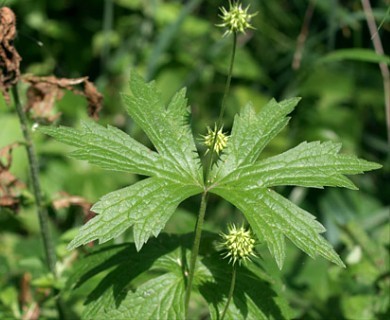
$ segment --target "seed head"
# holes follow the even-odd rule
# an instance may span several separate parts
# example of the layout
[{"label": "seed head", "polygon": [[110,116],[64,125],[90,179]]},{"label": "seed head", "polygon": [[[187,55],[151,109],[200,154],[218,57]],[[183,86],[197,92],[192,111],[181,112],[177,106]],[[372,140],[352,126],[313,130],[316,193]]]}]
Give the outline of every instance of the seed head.
[{"label": "seed head", "polygon": [[216,25],[219,27],[225,27],[229,29],[225,31],[224,36],[228,35],[234,32],[235,33],[239,32],[244,33],[246,29],[255,29],[250,23],[251,19],[258,13],[250,14],[248,13],[249,5],[244,9],[242,7],[242,3],[234,1],[233,3],[229,0],[229,11],[224,7],[220,7],[220,12],[221,10],[222,15],[218,15],[222,18],[222,23]]},{"label": "seed head", "polygon": [[248,260],[252,257],[256,256],[254,252],[255,240],[252,236],[250,230],[245,230],[242,225],[238,230],[235,225],[230,225],[228,228],[228,233],[226,234],[222,233],[220,234],[224,241],[220,243],[220,246],[227,251],[224,255],[224,259],[229,257],[229,263],[233,262],[233,266],[238,260],[240,266],[242,261],[246,262]]},{"label": "seed head", "polygon": [[206,153],[213,147],[214,139],[216,139],[215,142],[214,150],[218,155],[226,146],[229,138],[226,134],[222,132],[223,128],[222,126],[218,131],[216,124],[213,131],[210,127],[207,127],[207,135],[202,136],[204,145],[209,148],[206,152]]}]

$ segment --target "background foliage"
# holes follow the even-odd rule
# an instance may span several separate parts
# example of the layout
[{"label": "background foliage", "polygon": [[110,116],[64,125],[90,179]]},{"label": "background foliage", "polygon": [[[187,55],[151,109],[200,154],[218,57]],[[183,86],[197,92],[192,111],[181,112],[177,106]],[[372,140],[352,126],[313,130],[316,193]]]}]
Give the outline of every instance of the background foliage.
[{"label": "background foliage", "polygon": [[[258,247],[264,262],[262,267],[281,285],[296,317],[311,319],[339,318],[356,319],[388,318],[389,314],[389,266],[390,226],[389,221],[390,167],[389,148],[387,143],[382,79],[378,66],[358,49],[371,49],[372,45],[360,1],[317,0],[299,66],[293,64],[297,49],[297,38],[300,33],[309,1],[282,1],[251,1],[251,9],[260,13],[252,20],[256,30],[240,37],[225,127],[227,131],[232,123],[232,116],[250,100],[258,111],[272,96],[279,100],[295,96],[303,97],[293,116],[288,129],[271,142],[265,151],[266,157],[281,152],[304,141],[329,140],[343,143],[343,152],[383,164],[383,168],[352,179],[360,191],[327,188],[323,190],[286,187],[277,191],[317,216],[327,229],[326,236],[347,264],[347,270],[332,265],[322,259],[312,260],[292,246],[288,248],[287,259],[283,270],[279,271],[264,246]],[[222,32],[216,28],[218,8],[223,2],[214,0],[164,1],[157,0],[75,1],[16,0],[5,3],[17,14],[19,34],[15,44],[22,58],[22,72],[63,77],[89,76],[104,94],[105,102],[100,121],[121,128],[143,143],[150,144],[141,131],[126,115],[119,93],[128,91],[129,71],[134,69],[148,80],[155,79],[166,101],[179,89],[185,85],[192,110],[192,127],[195,134],[204,134],[208,125],[212,126],[216,118],[226,75],[230,41],[221,37]],[[52,301],[44,299],[48,288],[53,286],[43,262],[43,252],[31,194],[26,189],[21,196],[22,204],[17,214],[0,207],[0,317],[13,317],[27,312],[34,302],[40,304],[42,317],[56,317]],[[64,282],[82,253],[68,252],[65,247],[85,219],[82,206],[72,205],[58,209],[54,201],[64,198],[64,194],[82,197],[86,203],[95,203],[102,195],[138,180],[137,176],[106,172],[86,163],[67,158],[64,146],[37,133],[34,137],[41,160],[41,178],[48,206]],[[87,117],[86,102],[70,92],[56,106],[56,111],[63,113],[58,123],[76,127]],[[228,221],[240,222],[242,218],[238,210],[213,196],[206,217],[206,228],[217,230]],[[192,198],[182,204],[164,231],[184,234],[193,230],[199,199]],[[22,138],[15,111],[1,100],[0,107],[0,148]],[[390,41],[384,41],[389,34],[389,1],[371,1],[378,24],[384,21],[378,34],[383,39],[385,52],[389,52]],[[27,162],[23,147],[14,151],[11,173],[28,184]],[[67,302],[75,316],[80,315],[85,295],[81,290],[68,294]],[[356,59],[346,59],[334,54],[343,49],[354,50]],[[116,243],[132,240],[130,233],[125,233]],[[100,279],[87,282],[91,289]],[[61,289],[65,285],[62,281],[53,285]]]}]

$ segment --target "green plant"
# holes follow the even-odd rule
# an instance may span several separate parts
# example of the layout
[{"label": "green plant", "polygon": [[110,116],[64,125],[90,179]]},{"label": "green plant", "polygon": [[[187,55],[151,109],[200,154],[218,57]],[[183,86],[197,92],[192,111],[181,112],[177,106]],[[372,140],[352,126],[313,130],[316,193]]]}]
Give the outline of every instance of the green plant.
[{"label": "green plant", "polygon": [[[77,159],[86,160],[105,169],[132,173],[148,177],[135,184],[104,196],[92,208],[98,215],[81,228],[79,233],[69,246],[70,250],[95,240],[104,243],[120,235],[129,228],[133,227],[134,243],[138,254],[128,246],[108,247],[94,253],[79,274],[83,282],[98,270],[103,270],[116,265],[115,269],[106,276],[92,294],[91,303],[86,314],[87,318],[96,316],[134,318],[182,318],[188,313],[190,294],[196,288],[209,304],[212,318],[219,318],[222,308],[226,307],[223,315],[232,318],[247,316],[266,319],[268,301],[262,300],[261,294],[251,293],[245,284],[251,276],[259,281],[259,271],[254,272],[247,266],[240,267],[237,288],[226,295],[226,283],[221,283],[218,267],[223,265],[216,249],[210,248],[204,254],[200,249],[201,232],[209,194],[215,194],[230,202],[242,212],[258,240],[266,243],[278,266],[282,268],[285,257],[285,237],[313,258],[319,255],[340,266],[345,266],[329,243],[320,234],[326,230],[314,217],[270,188],[285,185],[321,188],[329,186],[357,189],[345,175],[380,168],[378,164],[338,153],[342,145],[330,142],[305,142],[279,155],[259,160],[263,148],[286,126],[289,114],[299,102],[298,97],[279,102],[272,100],[257,113],[249,103],[236,117],[228,140],[222,133],[222,119],[235,53],[233,49],[231,66],[220,116],[214,131],[210,130],[205,141],[209,148],[203,168],[188,121],[189,114],[184,89],[177,93],[166,108],[154,83],[146,84],[135,72],[131,74],[130,87],[132,94],[123,96],[127,111],[136,124],[145,132],[156,150],[151,150],[118,129],[110,126],[105,128],[93,122],[83,122],[81,129],[42,127],[40,131],[77,148],[71,155]],[[152,235],[157,237],[180,203],[197,193],[202,195],[192,250],[188,250],[188,239],[175,238],[170,247],[164,242],[164,236],[158,236],[159,251],[152,244],[144,245]],[[286,305],[280,304],[274,311],[288,318]],[[210,288],[220,294],[210,302]],[[244,31],[239,28],[232,30],[234,49],[237,31]],[[153,271],[159,273],[153,277],[149,276]],[[232,271],[236,282],[236,268]],[[128,289],[133,286],[137,287],[134,292]]]},{"label": "green plant", "polygon": [[[271,189],[283,185],[321,188],[327,185],[357,189],[344,175],[380,168],[378,164],[339,154],[340,144],[329,142],[305,142],[282,154],[267,158],[262,157],[263,148],[287,125],[289,115],[298,103],[298,98],[277,102],[273,99],[258,112],[249,104],[236,116],[230,136],[222,135],[223,118],[234,58],[234,50],[220,116],[214,130],[210,129],[205,141],[208,151],[202,162],[198,155],[188,119],[189,115],[184,89],[176,94],[166,108],[153,82],[148,85],[133,71],[130,82],[131,96],[123,95],[127,110],[131,117],[148,136],[155,148],[151,150],[113,126],[105,128],[91,121],[85,121],[80,129],[46,127],[39,130],[77,148],[73,153],[74,158],[88,161],[105,169],[136,174],[148,177],[128,187],[104,196],[91,210],[99,214],[84,226],[69,246],[71,249],[97,239],[101,243],[107,242],[133,226],[134,243],[99,247],[79,262],[75,272],[68,281],[69,289],[83,290],[86,284],[94,285],[97,279],[100,283],[88,294],[85,318],[184,318],[188,308],[191,291],[198,292],[206,300],[212,318],[290,318],[290,312],[280,286],[263,271],[258,257],[249,263],[229,268],[214,245],[219,240],[218,233],[204,233],[200,239],[209,194],[219,195],[241,210],[260,244],[265,242],[280,269],[285,259],[285,236],[311,257],[320,255],[340,266],[344,265],[330,245],[320,234],[326,230],[311,215]],[[201,193],[199,216],[194,235],[170,236],[161,232],[181,201]],[[233,43],[235,48],[237,30],[233,30]]]}]

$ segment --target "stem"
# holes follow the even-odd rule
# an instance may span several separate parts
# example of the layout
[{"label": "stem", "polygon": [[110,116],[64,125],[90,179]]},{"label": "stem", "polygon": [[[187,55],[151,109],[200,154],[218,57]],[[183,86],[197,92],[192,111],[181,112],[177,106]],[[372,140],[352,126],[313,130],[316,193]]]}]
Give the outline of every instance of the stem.
[{"label": "stem", "polygon": [[313,14],[316,3],[317,0],[313,0],[311,1],[310,1],[306,10],[303,23],[301,29],[300,33],[297,39],[296,49],[295,50],[292,64],[292,68],[297,71],[300,67],[304,49],[305,43],[309,32],[309,28],[310,24]]},{"label": "stem", "polygon": [[223,123],[223,116],[226,109],[226,101],[230,88],[231,81],[233,69],[234,62],[236,53],[237,41],[237,36],[236,32],[233,32],[233,45],[230,63],[228,75],[225,86],[224,95],[222,100],[220,114],[217,123],[217,129],[221,128]]},{"label": "stem", "polygon": [[225,316],[232,298],[233,296],[235,286],[236,278],[236,264],[233,265],[232,275],[231,284],[228,296],[228,299],[226,303],[225,307],[221,316],[221,320],[223,320]]},{"label": "stem", "polygon": [[[237,36],[236,32],[233,32],[233,45],[228,75],[225,86],[223,98],[221,104],[221,108],[216,127],[216,132],[222,128],[223,122],[223,118],[226,108],[226,101],[230,88],[231,81],[234,63],[236,53],[237,41]],[[217,134],[215,134],[210,152],[207,161],[205,168],[204,177],[206,184],[208,184],[208,176],[211,169],[213,163],[214,151],[215,146],[217,139]]]},{"label": "stem", "polygon": [[12,89],[13,97],[14,95],[15,106],[19,119],[23,135],[25,140],[30,170],[30,177],[32,184],[39,220],[41,234],[43,241],[47,265],[51,273],[56,277],[57,275],[55,267],[56,261],[55,253],[52,239],[48,223],[48,215],[46,209],[43,204],[42,198],[42,194],[39,179],[39,166],[29,129],[27,119],[20,101],[18,91],[15,84]]},{"label": "stem", "polygon": [[201,237],[202,228],[204,220],[206,210],[207,206],[208,194],[206,190],[205,190],[202,195],[200,207],[197,221],[195,229],[195,236],[191,256],[190,266],[189,270],[187,286],[186,291],[185,301],[186,319],[187,317],[192,286],[195,270],[196,261],[198,256],[199,249]]},{"label": "stem", "polygon": [[[361,0],[364,11],[366,18],[368,27],[371,35],[371,39],[373,43],[375,51],[378,55],[384,55],[384,52],[380,37],[379,37],[375,20],[373,14],[370,2],[369,0]],[[386,63],[382,62],[379,65],[383,80],[384,91],[385,101],[385,108],[387,129],[388,143],[390,146],[390,74],[389,69]]]},{"label": "stem", "polygon": [[[195,236],[191,254],[191,258],[188,277],[185,300],[185,313],[187,318],[193,280],[195,271],[195,267],[198,255],[201,237],[202,228],[206,211],[207,206],[208,194],[207,187],[202,194],[200,207],[197,221],[195,229]],[[229,68],[228,75],[226,82],[224,94],[221,105],[221,109],[217,123],[217,132],[222,127],[223,121],[223,117],[226,107],[226,101],[228,93],[230,89],[232,74],[236,51],[237,41],[237,34],[233,31],[233,46],[230,64]],[[212,146],[206,163],[204,175],[205,182],[206,186],[208,183],[208,177],[212,166],[215,146],[217,138],[217,135],[215,134]]]}]

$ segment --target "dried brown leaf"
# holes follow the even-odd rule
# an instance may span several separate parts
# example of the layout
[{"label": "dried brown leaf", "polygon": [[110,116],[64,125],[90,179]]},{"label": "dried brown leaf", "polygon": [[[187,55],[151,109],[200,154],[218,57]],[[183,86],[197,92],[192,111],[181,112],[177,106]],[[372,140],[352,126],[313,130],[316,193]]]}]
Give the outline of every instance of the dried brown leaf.
[{"label": "dried brown leaf", "polygon": [[67,208],[71,206],[77,206],[81,208],[84,214],[85,220],[87,221],[91,219],[91,218],[95,216],[95,213],[90,210],[93,204],[84,198],[79,196],[70,195],[64,192],[60,192],[60,198],[57,199],[52,202],[53,207],[57,210],[63,208]]},{"label": "dried brown leaf", "polygon": [[[35,121],[47,123],[51,123],[57,119],[61,113],[53,114],[55,102],[59,100],[63,97],[63,90],[69,90],[76,94],[86,97],[88,104],[88,115],[92,118],[96,120],[98,119],[98,113],[102,106],[102,102],[103,98],[96,88],[88,79],[88,77],[70,79],[66,78],[57,78],[53,76],[43,77],[38,77],[30,75],[23,75],[22,80],[30,84],[30,86],[27,91],[27,106],[26,110]],[[80,85],[84,84],[82,91],[75,87]]]},{"label": "dried brown leaf", "polygon": [[12,152],[15,147],[20,146],[17,142],[0,149],[0,207],[7,207],[13,211],[17,212],[20,206],[21,198],[20,200],[21,194],[26,188],[26,185],[12,174],[9,170],[12,164]]},{"label": "dried brown leaf", "polygon": [[13,42],[16,35],[16,16],[10,8],[6,7],[2,7],[0,10],[0,89],[3,94],[5,99],[8,104],[10,100],[8,90],[19,80],[20,74],[20,64],[21,58],[14,46]]}]

